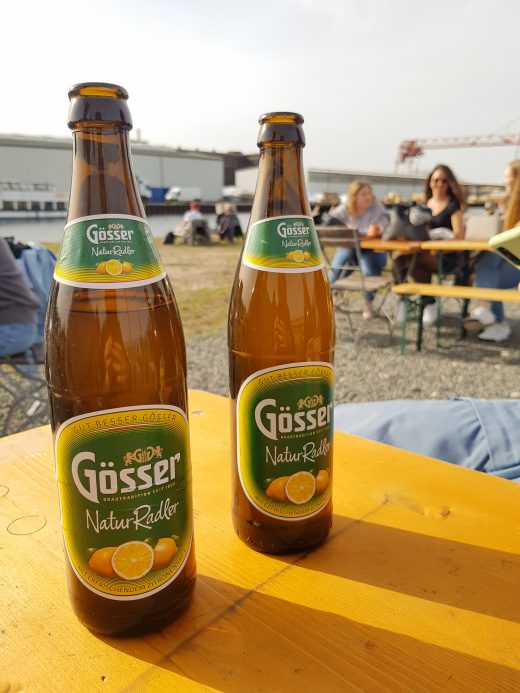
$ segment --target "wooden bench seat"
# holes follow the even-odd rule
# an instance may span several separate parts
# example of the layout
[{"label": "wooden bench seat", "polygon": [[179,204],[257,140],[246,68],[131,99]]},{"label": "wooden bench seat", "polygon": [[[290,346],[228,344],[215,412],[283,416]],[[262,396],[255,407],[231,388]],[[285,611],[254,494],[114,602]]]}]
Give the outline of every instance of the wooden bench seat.
[{"label": "wooden bench seat", "polygon": [[[402,325],[400,350],[403,355],[406,338],[406,329],[408,318],[409,300],[411,296],[438,298],[454,298],[463,300],[461,319],[467,316],[468,312],[467,308],[470,300],[490,301],[520,303],[520,291],[513,289],[491,289],[468,286],[455,286],[442,284],[410,283],[402,283],[392,286],[392,292],[397,295],[403,296],[405,300],[405,317]],[[417,331],[416,347],[419,352],[422,346],[422,320],[425,302],[421,299],[417,316]],[[437,322],[436,345],[439,346],[439,319]],[[465,336],[465,331],[463,327],[461,336]],[[440,308],[437,316],[440,317]]]},{"label": "wooden bench seat", "polygon": [[471,300],[510,302],[520,303],[520,291],[511,289],[493,289],[465,286],[456,286],[440,284],[412,283],[402,283],[392,286],[392,292],[396,294],[405,296],[416,295],[430,297],[444,297]]}]

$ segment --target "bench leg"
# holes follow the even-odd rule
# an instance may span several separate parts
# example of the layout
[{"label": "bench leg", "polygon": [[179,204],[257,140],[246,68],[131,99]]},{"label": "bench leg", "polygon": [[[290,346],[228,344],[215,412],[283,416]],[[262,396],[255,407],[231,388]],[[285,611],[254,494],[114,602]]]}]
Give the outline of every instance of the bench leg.
[{"label": "bench leg", "polygon": [[423,316],[425,305],[426,305],[425,298],[421,296],[419,299],[419,306],[417,322],[417,329],[416,350],[421,352],[422,347],[423,325]]},{"label": "bench leg", "polygon": [[460,338],[463,339],[467,336],[467,331],[464,325],[464,320],[468,315],[469,311],[469,307],[470,299],[463,299],[461,313],[461,327]]},{"label": "bench leg", "polygon": [[436,348],[439,349],[440,347],[440,329],[441,315],[441,311],[442,299],[439,297],[436,301]]},{"label": "bench leg", "polygon": [[400,354],[404,355],[405,350],[408,315],[410,305],[410,301],[409,296],[405,295],[403,296],[404,306],[404,314],[401,326]]}]

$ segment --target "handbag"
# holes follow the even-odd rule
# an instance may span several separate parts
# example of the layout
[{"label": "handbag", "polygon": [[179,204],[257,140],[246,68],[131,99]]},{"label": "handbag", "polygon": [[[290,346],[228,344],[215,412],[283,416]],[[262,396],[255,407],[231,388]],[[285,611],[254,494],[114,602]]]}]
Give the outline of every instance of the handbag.
[{"label": "handbag", "polygon": [[388,226],[385,230],[382,237],[385,240],[402,240],[419,241],[428,240],[428,234],[429,220],[431,220],[431,211],[424,205],[419,205],[395,204],[390,213],[390,222]]}]

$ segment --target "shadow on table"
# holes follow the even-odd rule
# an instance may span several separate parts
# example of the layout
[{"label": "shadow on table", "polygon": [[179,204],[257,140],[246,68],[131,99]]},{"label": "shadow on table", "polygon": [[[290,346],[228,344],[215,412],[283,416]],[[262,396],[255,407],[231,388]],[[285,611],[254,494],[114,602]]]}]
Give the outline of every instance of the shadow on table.
[{"label": "shadow on table", "polygon": [[[518,596],[518,581],[520,574],[520,555],[498,551],[470,544],[438,538],[335,514],[331,534],[327,543],[318,549],[298,559],[298,563],[307,570],[314,570],[441,604],[515,622],[520,623],[520,600]],[[409,511],[420,512],[420,508],[413,508]],[[443,521],[450,522],[448,513]],[[288,561],[287,557],[279,558]]]},{"label": "shadow on table", "polygon": [[[396,690],[517,690],[520,683],[520,671],[378,627],[367,625],[330,612],[315,609],[271,596],[250,591],[201,574],[192,605],[181,619],[159,633],[136,640],[104,639],[110,646],[153,665],[126,690],[135,691],[150,690],[159,683],[165,685],[164,672],[158,678],[157,667],[216,690],[241,693],[245,690],[288,691],[296,687],[301,691]],[[170,690],[183,690],[178,678],[172,676]]]},{"label": "shadow on table", "polygon": [[[277,558],[281,569],[265,582],[265,591],[295,566],[293,597],[286,600],[200,574],[193,601],[186,613],[175,623],[158,633],[136,640],[104,639],[113,647],[153,665],[129,690],[143,690],[157,681],[157,667],[221,691],[288,690],[297,685],[300,690],[418,690],[519,690],[520,670],[488,661],[503,650],[505,659],[515,645],[506,638],[488,651],[481,646],[483,659],[455,649],[453,640],[446,648],[399,632],[404,630],[424,632],[425,640],[442,641],[442,633],[450,632],[449,613],[436,625],[429,605],[424,606],[430,613],[427,626],[415,625],[414,612],[419,620],[424,614],[416,601],[400,601],[398,611],[393,598],[385,599],[385,593],[363,593],[366,600],[353,599],[348,593],[353,581],[419,599],[510,621],[520,621],[517,579],[520,572],[520,556],[418,534],[336,515],[332,533],[326,544],[312,552]],[[322,585],[323,572],[345,581],[338,588],[338,613],[342,602],[349,601],[349,615],[355,614],[358,621],[330,611],[330,593],[324,611],[304,604],[316,604]],[[472,638],[471,616],[461,622],[453,612],[453,627],[459,631],[459,650],[480,650]],[[479,641],[483,641],[484,620],[475,621]],[[301,571],[310,571],[303,580]],[[172,676],[172,685],[180,683]],[[379,627],[363,621],[378,623]]]}]

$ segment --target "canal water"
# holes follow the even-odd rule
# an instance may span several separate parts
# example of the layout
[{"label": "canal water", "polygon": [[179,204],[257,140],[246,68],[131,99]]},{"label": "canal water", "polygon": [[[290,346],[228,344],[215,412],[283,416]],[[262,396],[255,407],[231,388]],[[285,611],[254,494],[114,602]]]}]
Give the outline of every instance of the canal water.
[{"label": "canal water", "polygon": [[[14,237],[17,242],[61,242],[64,227],[66,220],[63,218],[53,219],[33,220],[29,219],[21,220],[0,220],[0,237]],[[149,216],[148,221],[154,238],[163,238],[168,232],[172,231],[182,223],[182,214],[176,215],[172,214]],[[249,218],[249,213],[237,213],[243,230],[246,231]],[[216,214],[205,214],[205,218],[213,232],[216,227]]]}]

